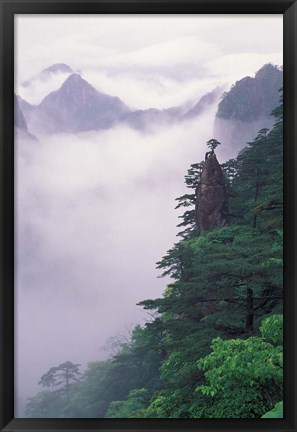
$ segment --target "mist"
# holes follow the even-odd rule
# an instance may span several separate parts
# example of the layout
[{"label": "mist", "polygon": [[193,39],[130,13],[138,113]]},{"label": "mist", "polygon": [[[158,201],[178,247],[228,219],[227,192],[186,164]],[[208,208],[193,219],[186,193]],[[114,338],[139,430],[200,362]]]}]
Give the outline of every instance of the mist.
[{"label": "mist", "polygon": [[[134,130],[124,123],[107,130],[74,134],[38,135],[36,141],[21,133],[15,138],[15,238],[15,417],[23,417],[27,399],[43,389],[37,384],[41,376],[50,368],[68,360],[85,368],[88,362],[104,359],[110,354],[103,348],[109,338],[126,332],[137,324],[143,325],[151,318],[136,303],[146,299],[160,297],[170,280],[161,276],[155,265],[178,240],[177,236],[180,211],[175,210],[176,198],[190,191],[185,187],[184,178],[190,165],[204,159],[207,141],[212,138],[217,103],[194,119],[160,126],[150,125],[147,131]],[[266,62],[282,64],[282,16],[154,16],[93,16],[17,15],[16,19],[15,74],[16,93],[31,104],[37,104],[50,92],[58,89],[69,74],[53,74],[42,80],[37,73],[55,63],[66,63],[99,91],[120,98],[132,109],[183,107],[191,108],[204,95],[218,86],[230,86],[244,76],[253,74]],[[222,141],[216,152],[220,163],[237,155],[227,143]],[[29,79],[28,86],[20,84]]]},{"label": "mist", "polygon": [[[164,128],[145,134],[123,126],[106,131],[82,133],[77,135],[63,134],[41,138],[37,142],[17,141],[16,182],[16,232],[17,236],[16,263],[16,351],[17,364],[16,378],[19,395],[23,400],[41,390],[37,385],[41,375],[51,367],[67,360],[85,365],[90,361],[106,358],[107,353],[102,348],[108,339],[139,323],[143,324],[150,318],[136,303],[142,300],[161,296],[169,280],[157,278],[161,274],[156,269],[156,263],[177,240],[179,211],[174,210],[176,198],[185,193],[184,177],[190,165],[203,159],[207,149],[205,143],[211,136],[216,107],[214,106],[198,120]],[[17,405],[17,415],[22,416],[23,402]]]}]

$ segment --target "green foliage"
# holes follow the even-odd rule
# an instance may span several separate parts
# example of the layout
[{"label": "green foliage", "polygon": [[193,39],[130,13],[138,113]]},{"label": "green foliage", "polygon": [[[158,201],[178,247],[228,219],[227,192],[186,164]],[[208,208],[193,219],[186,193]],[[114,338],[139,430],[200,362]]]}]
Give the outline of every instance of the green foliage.
[{"label": "green foliage", "polygon": [[187,174],[185,178],[186,187],[194,190],[193,194],[185,194],[175,200],[178,201],[178,205],[174,208],[178,209],[182,207],[188,208],[183,215],[178,217],[183,221],[176,226],[180,227],[185,228],[184,231],[179,232],[177,235],[183,238],[196,237],[198,233],[195,221],[195,215],[196,195],[195,191],[198,186],[200,181],[201,175],[205,162],[201,161],[200,163],[192,164],[189,169]]},{"label": "green foliage", "polygon": [[238,164],[237,159],[230,159],[224,163],[221,164],[221,167],[226,179],[226,183],[228,188],[229,196],[232,196],[232,191],[231,187],[234,179],[238,171]]},{"label": "green foliage", "polygon": [[[139,303],[146,309],[155,309],[162,314],[166,313],[167,326],[178,317],[178,328],[183,337],[192,332],[188,329],[202,320],[210,327],[215,326],[216,330],[222,330],[231,335],[253,331],[253,324],[257,324],[261,316],[271,313],[282,298],[282,245],[281,238],[277,232],[272,235],[247,226],[234,225],[227,227],[215,229],[196,238],[181,241],[159,264],[159,268],[166,267],[165,274],[177,279],[168,288],[163,298]],[[251,308],[248,312],[248,301],[252,302]],[[179,340],[178,335],[174,334],[174,339]],[[172,332],[173,324],[168,332]]]},{"label": "green foliage", "polygon": [[232,182],[232,198],[229,203],[230,213],[234,222],[243,221],[241,222],[260,228],[262,232],[277,229],[282,227],[283,208],[283,142],[282,137],[283,133],[282,126],[282,104],[273,113],[276,119],[276,124],[272,130],[263,129],[259,131],[258,136],[241,151],[237,158],[236,170],[237,170]]},{"label": "green foliage", "polygon": [[282,402],[278,402],[273,409],[262,416],[262,418],[283,418],[283,402],[281,401]]},{"label": "green foliage", "polygon": [[212,139],[208,141],[207,144],[208,148],[212,151],[214,151],[217,147],[217,146],[221,144],[221,143],[214,139]]},{"label": "green foliage", "polygon": [[50,391],[43,391],[38,393],[34,397],[30,398],[26,406],[25,411],[25,416],[32,418],[54,418],[59,417],[59,413],[61,412],[61,397],[54,393]]},{"label": "green foliage", "polygon": [[77,385],[72,387],[67,403],[64,407],[64,417],[89,418],[93,418],[104,417],[109,405],[111,401],[116,399],[117,391],[125,397],[126,393],[122,391],[121,382],[117,383],[113,378],[113,367],[112,362],[108,360],[109,361],[93,362],[89,364],[87,369],[82,376],[81,382]]},{"label": "green foliage", "polygon": [[168,388],[167,390],[163,390],[155,394],[153,399],[151,403],[147,408],[144,414],[144,418],[184,418],[188,416],[185,413],[187,412],[187,401],[182,398],[181,391],[177,390],[171,392]]},{"label": "green foliage", "polygon": [[113,401],[110,405],[106,415],[107,418],[143,418],[145,415],[145,409],[148,404],[149,398],[149,393],[147,389],[144,388],[140,389],[135,389],[130,391],[128,397],[125,401]]},{"label": "green foliage", "polygon": [[[283,364],[282,345],[275,346],[266,341],[266,338],[270,340],[274,338],[276,334],[280,332],[280,324],[281,320],[278,315],[265,319],[261,328],[264,333],[261,337],[253,337],[243,340],[239,339],[223,340],[219,338],[214,339],[211,347],[212,351],[209,355],[197,362],[198,368],[204,371],[206,383],[198,386],[196,390],[206,396],[214,398],[212,409],[214,417],[227,418],[260,417],[269,409],[271,409],[282,396]],[[227,408],[229,400],[233,403]],[[200,412],[196,410],[196,414]]]},{"label": "green foliage", "polygon": [[273,344],[282,345],[283,343],[283,315],[279,314],[277,315],[273,315],[265,319],[260,327],[260,330],[263,336],[263,338],[273,343]]},{"label": "green foliage", "polygon": [[50,368],[48,372],[41,377],[39,384],[45,387],[52,387],[63,386],[62,389],[63,390],[69,391],[71,381],[77,382],[80,375],[79,368],[80,364],[74,364],[68,361],[58,365],[60,366]]}]

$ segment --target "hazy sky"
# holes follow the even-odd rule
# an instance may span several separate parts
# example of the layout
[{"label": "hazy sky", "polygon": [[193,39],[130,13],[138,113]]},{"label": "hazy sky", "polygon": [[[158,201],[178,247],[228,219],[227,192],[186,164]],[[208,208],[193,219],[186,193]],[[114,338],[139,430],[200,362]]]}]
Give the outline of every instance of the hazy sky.
[{"label": "hazy sky", "polygon": [[100,16],[88,15],[80,16],[32,15],[20,16],[16,15],[16,79],[18,83],[33,76],[53,63],[66,63],[74,69],[83,70],[86,78],[100,90],[119,96],[127,103],[137,108],[152,106],[162,107],[181,102],[215,83],[232,82],[247,74],[254,74],[266,61],[282,65],[282,15],[164,15],[151,16],[135,15],[131,16],[107,15]]},{"label": "hazy sky", "polygon": [[[16,416],[22,416],[25,399],[38,391],[37,381],[49,368],[67,360],[83,364],[101,358],[106,354],[100,349],[108,338],[139,322],[144,322],[147,316],[136,304],[140,300],[161,296],[167,282],[159,278],[154,265],[176,241],[178,217],[174,199],[185,193],[184,177],[190,164],[201,160],[205,152],[205,142],[211,138],[216,106],[212,106],[199,119],[182,124],[173,124],[166,128],[155,128],[154,132],[143,133],[122,125],[106,131],[38,137],[39,141],[17,140],[16,145],[16,239],[16,394],[18,401]],[[64,73],[44,81],[37,77],[41,70],[55,63],[66,63],[101,91],[121,98],[125,103],[134,108],[163,107],[196,103],[203,94],[222,84],[230,85],[246,75],[252,75],[266,62],[282,65],[282,16],[221,15],[201,16],[186,15],[156,16],[85,16],[25,15],[16,17],[16,76],[16,92],[31,103],[37,103],[52,90],[56,90],[67,77]],[[236,156],[224,145],[217,153],[220,161]],[[31,83],[26,89],[19,84],[33,76]]]}]

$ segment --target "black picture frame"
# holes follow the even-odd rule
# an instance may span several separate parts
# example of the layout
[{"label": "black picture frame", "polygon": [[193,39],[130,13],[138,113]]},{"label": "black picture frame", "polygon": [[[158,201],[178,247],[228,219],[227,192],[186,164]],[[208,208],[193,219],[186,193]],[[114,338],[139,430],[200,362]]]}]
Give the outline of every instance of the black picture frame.
[{"label": "black picture frame", "polygon": [[[1,58],[0,92],[1,98],[0,116],[1,144],[1,194],[0,215],[1,226],[0,273],[1,277],[0,306],[1,310],[0,351],[0,429],[5,432],[20,431],[106,431],[182,431],[186,430],[217,431],[251,431],[255,430],[268,431],[295,431],[297,407],[296,400],[296,346],[296,272],[295,268],[297,236],[296,224],[297,210],[296,184],[297,154],[296,148],[297,54],[297,1],[281,0],[193,0],[184,2],[180,0],[158,1],[137,1],[63,0],[17,0],[0,0]],[[284,419],[115,419],[26,419],[14,418],[14,128],[13,124],[14,112],[14,14],[43,14],[103,14],[107,13],[130,14],[190,14],[194,13],[239,14],[283,14],[284,24],[284,115],[285,122],[284,135],[284,192],[285,204],[284,223],[285,227],[284,248],[285,267],[284,304],[285,332],[285,344]]]}]

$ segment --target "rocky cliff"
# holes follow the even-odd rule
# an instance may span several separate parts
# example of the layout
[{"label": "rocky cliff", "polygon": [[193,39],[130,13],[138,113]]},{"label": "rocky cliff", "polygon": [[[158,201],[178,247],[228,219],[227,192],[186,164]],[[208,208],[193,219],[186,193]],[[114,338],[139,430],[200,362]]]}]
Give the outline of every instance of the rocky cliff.
[{"label": "rocky cliff", "polygon": [[195,211],[197,228],[200,233],[204,232],[216,227],[226,226],[228,223],[228,198],[224,175],[214,152],[207,152],[205,163],[201,175],[200,182],[196,191],[196,207]]},{"label": "rocky cliff", "polygon": [[224,144],[226,143],[237,151],[244,147],[247,142],[252,140],[257,134],[260,129],[265,128],[270,129],[273,125],[274,120],[271,116],[272,110],[279,105],[279,100],[280,94],[278,90],[283,86],[283,74],[282,69],[267,63],[256,73],[254,77],[246,77],[236,82],[229,91],[224,94],[218,106],[218,110],[216,115],[213,134],[218,140]]}]

